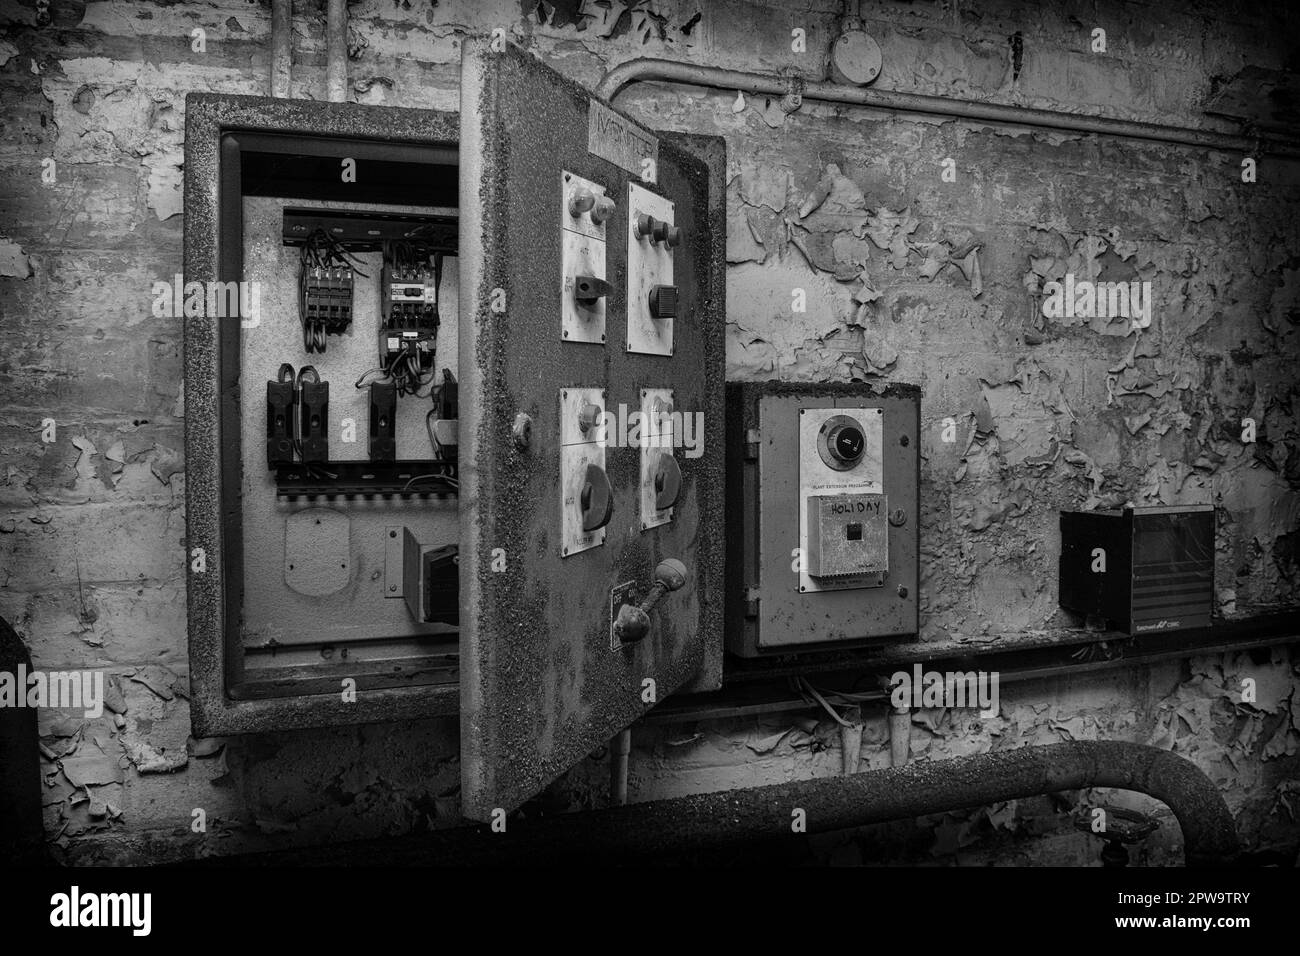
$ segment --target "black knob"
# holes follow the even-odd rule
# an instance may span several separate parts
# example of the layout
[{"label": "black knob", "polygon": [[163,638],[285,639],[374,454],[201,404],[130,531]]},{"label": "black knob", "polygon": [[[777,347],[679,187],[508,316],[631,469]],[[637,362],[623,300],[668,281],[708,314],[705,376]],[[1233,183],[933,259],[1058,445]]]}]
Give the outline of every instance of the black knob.
[{"label": "black knob", "polygon": [[855,425],[842,425],[836,427],[829,437],[829,445],[832,455],[838,460],[844,462],[852,462],[860,458],[864,451],[865,439],[862,430]]},{"label": "black knob", "polygon": [[676,318],[678,293],[677,287],[670,285],[655,285],[649,292],[649,308],[651,316],[656,319]]},{"label": "black knob", "polygon": [[605,471],[597,465],[592,464],[587,467],[583,487],[580,493],[579,502],[582,515],[582,531],[587,532],[595,531],[605,526],[611,519],[613,506],[612,489]]},{"label": "black knob", "polygon": [[655,505],[657,509],[662,510],[672,507],[676,502],[680,494],[682,477],[680,467],[674,455],[665,452],[660,454],[656,466],[653,482],[655,493]]}]

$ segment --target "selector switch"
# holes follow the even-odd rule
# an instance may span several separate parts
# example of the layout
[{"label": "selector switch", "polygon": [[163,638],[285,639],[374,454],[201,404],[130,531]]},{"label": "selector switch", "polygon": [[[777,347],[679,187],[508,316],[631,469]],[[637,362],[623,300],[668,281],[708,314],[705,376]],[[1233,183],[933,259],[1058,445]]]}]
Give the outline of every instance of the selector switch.
[{"label": "selector switch", "polygon": [[674,455],[670,453],[660,453],[657,460],[653,479],[655,495],[655,505],[657,509],[664,510],[674,506],[680,494],[682,477],[680,467]]},{"label": "selector switch", "polygon": [[603,468],[593,464],[587,467],[583,486],[579,498],[579,504],[582,514],[582,531],[591,532],[604,527],[612,517],[613,505],[611,485]]},{"label": "selector switch", "polygon": [[676,286],[670,285],[655,285],[650,291],[648,301],[651,316],[655,319],[670,319],[676,317],[677,311],[678,290]]},{"label": "selector switch", "polygon": [[594,303],[606,296],[613,290],[611,284],[604,280],[590,275],[577,275],[574,281],[574,296],[578,302],[587,304]]},{"label": "selector switch", "polygon": [[831,431],[828,440],[829,449],[833,457],[842,462],[849,463],[853,462],[860,458],[865,448],[865,440],[862,430],[855,424],[836,425]]}]

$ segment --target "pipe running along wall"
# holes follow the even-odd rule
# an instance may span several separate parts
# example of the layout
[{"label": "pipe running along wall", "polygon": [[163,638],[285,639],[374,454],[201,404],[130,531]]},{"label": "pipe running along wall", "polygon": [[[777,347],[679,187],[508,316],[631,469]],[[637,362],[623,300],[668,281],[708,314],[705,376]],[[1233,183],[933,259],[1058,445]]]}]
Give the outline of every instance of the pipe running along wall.
[{"label": "pipe running along wall", "polygon": [[330,102],[345,102],[347,98],[347,17],[346,0],[328,0],[327,9],[326,38],[327,62],[327,97]]},{"label": "pipe running along wall", "polygon": [[935,115],[1001,124],[1045,128],[1059,131],[1102,134],[1235,152],[1263,151],[1300,156],[1300,143],[1181,128],[1150,123],[917,94],[846,86],[832,83],[702,66],[654,58],[638,58],[619,65],[606,73],[596,88],[596,94],[609,102],[630,83],[648,81],[676,82],[722,90],[780,96],[796,93],[810,99],[893,111]]},{"label": "pipe running along wall", "polygon": [[290,95],[292,72],[292,0],[272,0],[270,89],[272,97],[285,98]]},{"label": "pipe running along wall", "polygon": [[370,863],[455,865],[581,862],[585,864],[671,861],[690,857],[696,863],[717,853],[719,859],[766,841],[792,837],[792,812],[803,809],[808,832],[827,832],[1087,787],[1112,787],[1144,793],[1166,804],[1179,822],[1188,866],[1229,865],[1240,855],[1234,820],[1217,788],[1201,770],[1184,758],[1151,746],[1122,742],[1086,741],[1016,749],[939,761],[916,762],[904,767],[732,791],[724,791],[587,812],[510,821],[505,833],[492,833],[488,826],[456,827],[416,836],[206,860],[210,865]]}]

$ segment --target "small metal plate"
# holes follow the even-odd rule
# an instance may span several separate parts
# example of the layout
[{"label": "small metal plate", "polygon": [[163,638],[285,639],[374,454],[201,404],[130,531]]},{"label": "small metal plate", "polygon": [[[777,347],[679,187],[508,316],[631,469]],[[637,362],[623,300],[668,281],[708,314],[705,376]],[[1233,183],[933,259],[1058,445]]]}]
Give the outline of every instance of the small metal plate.
[{"label": "small metal plate", "polygon": [[657,174],[658,156],[658,139],[640,128],[599,101],[590,100],[588,104],[588,151],[635,175],[644,177],[653,182]]},{"label": "small metal plate", "polygon": [[350,533],[350,520],[344,513],[325,508],[310,508],[290,514],[285,523],[285,541],[284,572],[286,585],[303,596],[320,597],[336,593],[347,586],[351,578]]},{"label": "small metal plate", "polygon": [[[607,535],[604,527],[591,532],[583,532],[580,498],[588,466],[593,464],[603,469],[605,465],[604,419],[605,391],[598,388],[567,388],[560,391],[559,404],[561,447],[561,476],[560,489],[562,516],[561,557],[568,557],[603,544]],[[600,407],[599,423],[584,433],[580,426],[581,409],[589,403]]]},{"label": "small metal plate", "polygon": [[384,568],[384,598],[402,598],[404,593],[403,576],[403,536],[404,526],[387,526],[384,530],[385,537]]},{"label": "small metal plate", "polygon": [[658,510],[655,505],[654,470],[657,457],[660,453],[674,454],[675,440],[672,418],[661,420],[655,413],[656,407],[661,403],[671,408],[674,403],[672,389],[640,389],[640,524],[642,532],[669,523],[673,517],[673,508]]},{"label": "small metal plate", "polygon": [[649,294],[654,285],[674,285],[674,250],[663,243],[652,243],[648,237],[636,237],[636,223],[639,215],[646,214],[671,226],[675,224],[674,203],[635,183],[629,183],[627,217],[628,268],[627,331],[627,352],[672,356],[674,319],[653,319],[650,313]]},{"label": "small metal plate", "polygon": [[594,223],[586,213],[574,217],[569,210],[569,197],[577,190],[585,188],[597,198],[606,194],[606,187],[564,170],[561,174],[559,206],[559,220],[561,227],[561,337],[565,342],[602,344],[606,338],[607,295],[587,305],[574,299],[575,276],[589,275],[602,280],[606,279],[606,225]]},{"label": "small metal plate", "polygon": [[615,636],[615,624],[620,610],[624,604],[633,604],[638,602],[638,595],[635,581],[628,581],[613,587],[610,592],[609,637],[611,651],[618,651],[633,645],[625,645]]}]

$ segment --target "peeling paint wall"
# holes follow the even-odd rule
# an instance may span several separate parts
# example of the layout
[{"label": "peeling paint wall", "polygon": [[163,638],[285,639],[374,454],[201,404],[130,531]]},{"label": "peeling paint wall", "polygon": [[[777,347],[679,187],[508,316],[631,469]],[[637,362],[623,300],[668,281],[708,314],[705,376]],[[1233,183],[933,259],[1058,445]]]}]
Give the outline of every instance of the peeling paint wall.
[{"label": "peeling paint wall", "polygon": [[[909,382],[923,386],[923,638],[999,643],[1064,622],[1054,592],[1059,508],[1211,502],[1219,506],[1218,603],[1228,617],[1260,613],[1300,602],[1300,430],[1296,417],[1300,264],[1299,167],[1261,161],[1258,183],[1242,183],[1238,155],[813,104],[788,113],[777,99],[686,86],[637,85],[618,102],[655,127],[726,135],[729,154],[728,377]],[[102,718],[43,717],[47,830],[67,860],[125,862],[400,833],[456,819],[457,726],[447,720],[201,742],[188,738],[180,323],[151,314],[151,285],[180,271],[184,93],[191,91],[266,93],[270,7],[237,0],[168,4],[51,0],[51,23],[38,25],[33,4],[0,7],[0,142],[6,173],[0,189],[0,605],[43,668],[106,668],[112,692]],[[885,58],[878,87],[1192,126],[1205,125],[1205,100],[1243,70],[1283,71],[1298,38],[1257,5],[892,3],[862,4]],[[460,37],[501,27],[560,71],[592,86],[609,66],[643,55],[742,69],[822,76],[840,4],[677,0],[488,3],[366,0],[349,5],[352,98],[363,103],[456,110]],[[1276,648],[1251,658],[1223,657],[1014,686],[998,719],[970,721],[968,712],[916,713],[911,752],[930,758],[1079,737],[1153,741],[1187,754],[1220,782],[1252,846],[1297,845],[1300,709],[1295,658]],[[807,715],[637,730],[631,791],[636,800],[838,771],[838,732]],[[829,859],[919,858],[1083,862],[1096,850],[1049,798],[824,841]],[[1043,316],[1049,282],[1150,282],[1150,322]],[[296,3],[294,95],[324,99],[323,3]],[[548,796],[559,805],[600,805],[605,765],[591,760]],[[889,760],[882,714],[864,714],[863,770]],[[1241,674],[1267,677],[1269,695],[1248,706],[1227,696]],[[1148,844],[1152,862],[1174,858],[1173,824]],[[1107,30],[1106,54],[1089,50],[1092,28]],[[806,31],[807,53],[791,50],[792,29]],[[1243,419],[1255,421],[1256,441],[1242,442]]]}]

